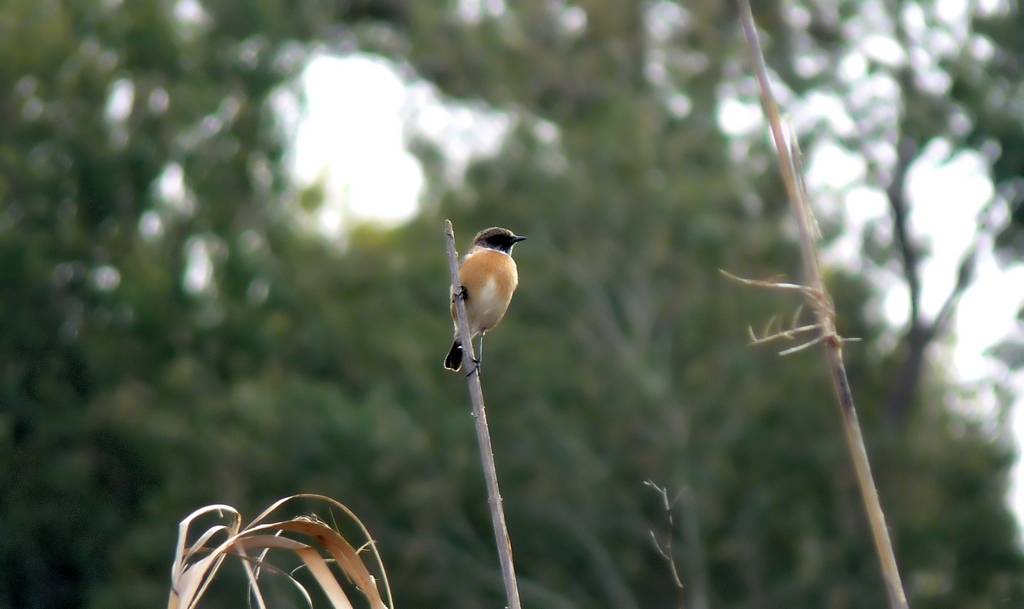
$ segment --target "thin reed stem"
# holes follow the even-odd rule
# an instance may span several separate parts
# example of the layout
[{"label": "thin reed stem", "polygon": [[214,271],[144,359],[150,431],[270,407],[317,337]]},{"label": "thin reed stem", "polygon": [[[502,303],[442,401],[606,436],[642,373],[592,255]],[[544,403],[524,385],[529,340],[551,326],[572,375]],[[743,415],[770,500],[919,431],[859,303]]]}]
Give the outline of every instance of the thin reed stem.
[{"label": "thin reed stem", "polygon": [[824,284],[818,258],[817,244],[819,235],[804,186],[800,153],[795,134],[784,130],[783,121],[771,90],[763,54],[758,38],[749,0],[738,0],[743,31],[753,56],[755,73],[760,87],[763,109],[768,120],[779,159],[782,176],[799,229],[801,249],[809,291],[809,299],[818,319],[821,330],[821,341],[825,350],[835,392],[842,411],[845,433],[881,567],[891,609],[909,609],[872,473],[844,364],[842,350],[843,340],[836,331],[836,319],[833,301]]},{"label": "thin reed stem", "polygon": [[[496,468],[487,421],[480,377],[480,370],[474,353],[463,299],[456,297],[454,301],[458,321],[459,339],[463,349],[463,358],[467,365],[473,365],[473,369],[468,375],[469,390],[473,406],[473,414],[487,487],[489,504],[495,536],[508,602],[509,609],[521,609],[517,580],[515,574],[510,540],[507,529],[497,477]],[[447,239],[447,253],[453,289],[453,294],[457,294],[461,286],[459,279],[459,265],[452,222],[445,220],[445,235]]]}]

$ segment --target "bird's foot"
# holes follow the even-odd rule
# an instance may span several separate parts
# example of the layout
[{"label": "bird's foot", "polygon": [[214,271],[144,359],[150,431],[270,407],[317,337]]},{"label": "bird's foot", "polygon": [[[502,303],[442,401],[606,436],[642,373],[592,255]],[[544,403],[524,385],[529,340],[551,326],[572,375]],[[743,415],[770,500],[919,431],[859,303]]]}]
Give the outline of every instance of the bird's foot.
[{"label": "bird's foot", "polygon": [[479,358],[467,358],[472,364],[472,368],[469,369],[465,376],[467,378],[476,373],[479,375],[481,363]]}]

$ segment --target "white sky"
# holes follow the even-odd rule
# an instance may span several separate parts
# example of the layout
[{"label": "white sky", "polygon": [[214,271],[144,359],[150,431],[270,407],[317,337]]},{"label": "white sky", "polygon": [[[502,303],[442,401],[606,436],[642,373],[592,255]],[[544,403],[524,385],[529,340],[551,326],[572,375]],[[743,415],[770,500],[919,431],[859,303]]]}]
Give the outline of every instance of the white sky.
[{"label": "white sky", "polygon": [[426,82],[406,83],[388,61],[371,55],[358,54],[342,58],[324,55],[312,59],[302,75],[304,103],[299,111],[291,166],[299,185],[311,186],[320,182],[326,189],[326,201],[319,218],[319,228],[328,235],[342,232],[346,222],[371,220],[393,224],[409,218],[416,212],[425,186],[425,177],[419,161],[405,146],[409,135],[421,136],[440,146],[451,169],[448,179],[458,180],[470,160],[476,156],[496,153],[511,123],[508,116],[481,108],[442,103],[438,92]]},{"label": "white sky", "polygon": [[401,115],[406,95],[404,82],[383,62],[362,55],[344,59],[324,56],[311,61],[302,76],[306,105],[297,129],[292,167],[300,184],[311,185],[322,179],[327,194],[326,203],[320,217],[321,227],[330,232],[339,230],[346,218],[398,221],[415,214],[424,183],[424,176],[418,161],[405,147],[404,127]]},{"label": "white sky", "polygon": [[[511,124],[508,116],[478,108],[445,104],[435,90],[426,83],[407,84],[386,60],[365,55],[354,55],[344,58],[321,56],[309,63],[302,80],[306,102],[298,117],[292,167],[299,184],[311,185],[322,179],[328,197],[319,219],[320,230],[335,235],[352,219],[397,223],[415,214],[424,188],[424,174],[417,159],[405,148],[410,129],[438,144],[455,168],[453,180],[473,157],[495,153]],[[974,236],[977,213],[994,193],[981,156],[974,152],[951,152],[948,147],[936,143],[927,147],[908,175],[911,234],[931,246],[921,268],[923,313],[932,319],[954,284],[960,259]],[[1004,366],[984,355],[985,350],[1009,335],[1016,326],[1015,315],[1024,300],[1024,265],[1001,269],[988,251],[980,256],[975,279],[960,302],[954,322],[955,344],[942,356],[949,357],[959,379],[968,384],[1007,374]],[[836,192],[849,230],[826,255],[833,263],[859,265],[861,229],[870,221],[889,222],[884,194],[864,185],[864,161],[835,145],[825,144],[807,152],[810,190]],[[909,293],[896,273],[871,278],[887,289],[878,307],[895,329],[907,322]],[[732,134],[761,129],[760,107],[730,101],[723,103],[718,121]],[[1024,473],[1018,469],[1010,499],[1019,516],[1024,512]],[[991,393],[983,394],[971,408],[991,417]],[[1017,407],[1014,424],[1018,438],[1024,438],[1024,416]],[[828,115],[828,99],[813,105]],[[1014,386],[1024,391],[1024,380],[1019,374]]]}]

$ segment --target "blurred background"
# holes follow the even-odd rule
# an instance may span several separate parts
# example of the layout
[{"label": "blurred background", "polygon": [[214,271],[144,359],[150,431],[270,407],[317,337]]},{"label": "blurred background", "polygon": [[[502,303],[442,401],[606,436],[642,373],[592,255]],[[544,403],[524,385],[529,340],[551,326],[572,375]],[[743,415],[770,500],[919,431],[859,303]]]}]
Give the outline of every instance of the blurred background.
[{"label": "blurred background", "polygon": [[[177,522],[203,504],[227,502],[252,517],[275,499],[301,491],[330,495],[355,510],[379,542],[399,607],[501,607],[504,600],[465,383],[440,367],[451,338],[442,219],[452,218],[462,251],[476,230],[500,224],[530,238],[516,249],[522,284],[502,327],[488,337],[484,389],[525,607],[876,609],[886,600],[824,363],[814,349],[780,359],[774,347],[750,348],[747,328],[794,315],[798,300],[733,284],[719,274],[800,279],[794,228],[760,112],[748,54],[730,1],[504,0],[1,0],[0,25],[0,608],[157,607],[166,603]],[[1010,0],[758,1],[754,7],[778,95],[801,139],[842,334],[863,339],[846,347],[850,376],[909,599],[915,609],[1024,607],[1024,560],[1010,495],[1015,455],[1012,409],[1024,356],[1019,308],[1024,294],[1024,17]],[[213,590],[206,606],[238,607],[245,594],[241,587]],[[674,557],[683,592],[652,537]],[[666,488],[670,510],[645,480]]]}]

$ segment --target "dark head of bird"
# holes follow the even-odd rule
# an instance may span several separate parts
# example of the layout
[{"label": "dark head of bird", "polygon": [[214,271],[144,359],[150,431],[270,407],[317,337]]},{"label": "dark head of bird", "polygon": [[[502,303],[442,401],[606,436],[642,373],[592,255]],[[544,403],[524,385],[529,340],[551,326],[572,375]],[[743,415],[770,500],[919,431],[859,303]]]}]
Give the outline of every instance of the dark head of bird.
[{"label": "dark head of bird", "polygon": [[526,237],[516,235],[512,232],[506,229],[498,227],[493,227],[479,232],[475,237],[472,245],[500,251],[509,254],[515,244],[526,239]]}]

